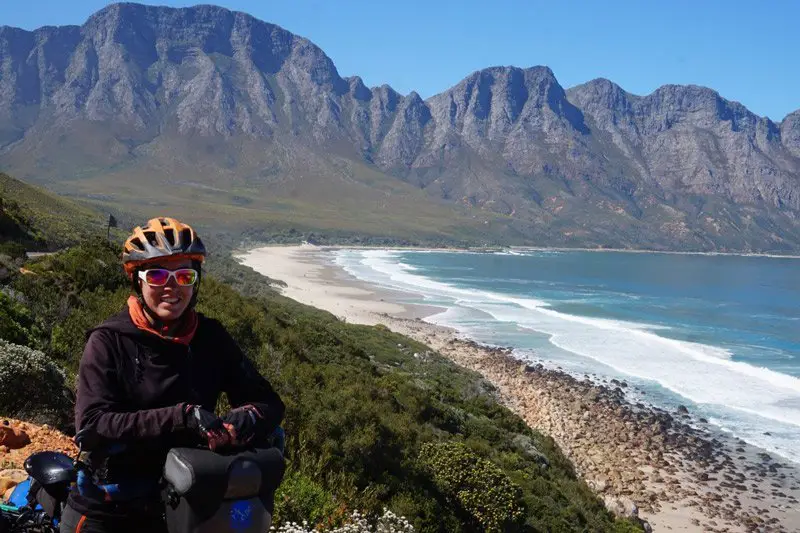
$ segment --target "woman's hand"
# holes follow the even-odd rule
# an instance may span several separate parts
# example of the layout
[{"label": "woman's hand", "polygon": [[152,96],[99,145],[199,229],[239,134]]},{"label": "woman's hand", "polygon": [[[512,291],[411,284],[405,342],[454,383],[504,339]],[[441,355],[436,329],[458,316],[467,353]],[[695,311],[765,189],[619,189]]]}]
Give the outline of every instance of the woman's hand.
[{"label": "woman's hand", "polygon": [[223,426],[231,438],[231,446],[243,446],[249,444],[256,435],[259,424],[263,419],[263,414],[253,405],[247,404],[231,410],[222,419]]},{"label": "woman's hand", "polygon": [[184,413],[185,425],[189,430],[193,431],[208,444],[209,449],[213,451],[231,445],[233,439],[219,417],[197,405],[186,404],[184,408]]}]

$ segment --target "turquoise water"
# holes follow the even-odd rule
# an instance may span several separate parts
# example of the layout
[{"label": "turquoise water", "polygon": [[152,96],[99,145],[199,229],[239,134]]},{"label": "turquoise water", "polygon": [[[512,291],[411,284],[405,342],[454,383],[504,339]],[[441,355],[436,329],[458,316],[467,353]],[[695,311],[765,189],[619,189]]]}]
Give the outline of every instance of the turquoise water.
[{"label": "turquoise water", "polygon": [[510,252],[490,254],[439,252],[370,250],[339,250],[332,259],[358,279],[405,291],[408,302],[436,305],[445,310],[425,320],[455,328],[478,342],[513,347],[518,358],[548,363],[573,373],[622,378],[635,385],[640,399],[667,408],[685,405],[723,430],[800,463],[800,259],[783,258],[604,252]]}]

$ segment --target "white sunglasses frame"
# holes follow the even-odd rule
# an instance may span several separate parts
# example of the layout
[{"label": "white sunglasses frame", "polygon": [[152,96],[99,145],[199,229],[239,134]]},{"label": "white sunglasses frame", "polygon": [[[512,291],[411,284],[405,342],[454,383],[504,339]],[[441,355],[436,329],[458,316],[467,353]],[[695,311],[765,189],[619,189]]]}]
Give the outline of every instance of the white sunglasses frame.
[{"label": "white sunglasses frame", "polygon": [[[174,270],[163,268],[157,268],[142,270],[138,270],[138,278],[151,287],[163,287],[169,284],[170,279],[174,279],[177,286],[182,287],[192,287],[196,286],[199,276],[197,269],[187,267],[185,268],[181,268]],[[169,272],[169,275],[166,281],[163,285],[153,285],[147,282],[146,277],[146,273],[150,270],[165,270]],[[184,270],[192,270],[195,274],[195,282],[189,285],[182,285],[177,281],[176,272]]]}]

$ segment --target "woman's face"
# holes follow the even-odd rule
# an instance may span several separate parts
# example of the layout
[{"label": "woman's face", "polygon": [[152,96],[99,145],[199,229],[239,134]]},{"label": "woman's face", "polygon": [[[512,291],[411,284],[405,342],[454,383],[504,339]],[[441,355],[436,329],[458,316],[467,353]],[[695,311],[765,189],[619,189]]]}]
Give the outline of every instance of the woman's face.
[{"label": "woman's face", "polygon": [[[142,280],[139,281],[143,298],[148,307],[164,322],[170,322],[179,319],[191,301],[195,285],[187,286],[178,286],[175,279],[172,275],[165,286],[151,286]],[[174,259],[166,258],[156,263],[145,265],[141,269],[164,268],[172,271],[182,268],[192,268],[192,262],[187,259]]]}]

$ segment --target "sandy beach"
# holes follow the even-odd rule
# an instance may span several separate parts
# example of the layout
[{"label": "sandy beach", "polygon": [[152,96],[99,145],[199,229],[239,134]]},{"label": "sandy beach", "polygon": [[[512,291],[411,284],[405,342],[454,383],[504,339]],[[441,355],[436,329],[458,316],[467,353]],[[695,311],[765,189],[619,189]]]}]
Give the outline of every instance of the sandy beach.
[{"label": "sandy beach", "polygon": [[324,260],[330,249],[311,246],[263,247],[238,255],[239,260],[262,274],[287,283],[281,290],[287,297],[328,311],[349,323],[382,324],[427,344],[460,365],[478,371],[497,387],[502,401],[533,428],[552,437],[580,474],[612,511],[622,514],[637,514],[656,531],[800,531],[800,472],[798,466],[725,434],[685,410],[670,413],[655,407],[627,402],[625,393],[629,385],[624,381],[570,375],[545,362],[515,360],[508,349],[486,347],[460,337],[455,331],[425,322],[424,318],[438,312],[438,308],[398,303],[403,294],[365,284]]}]

